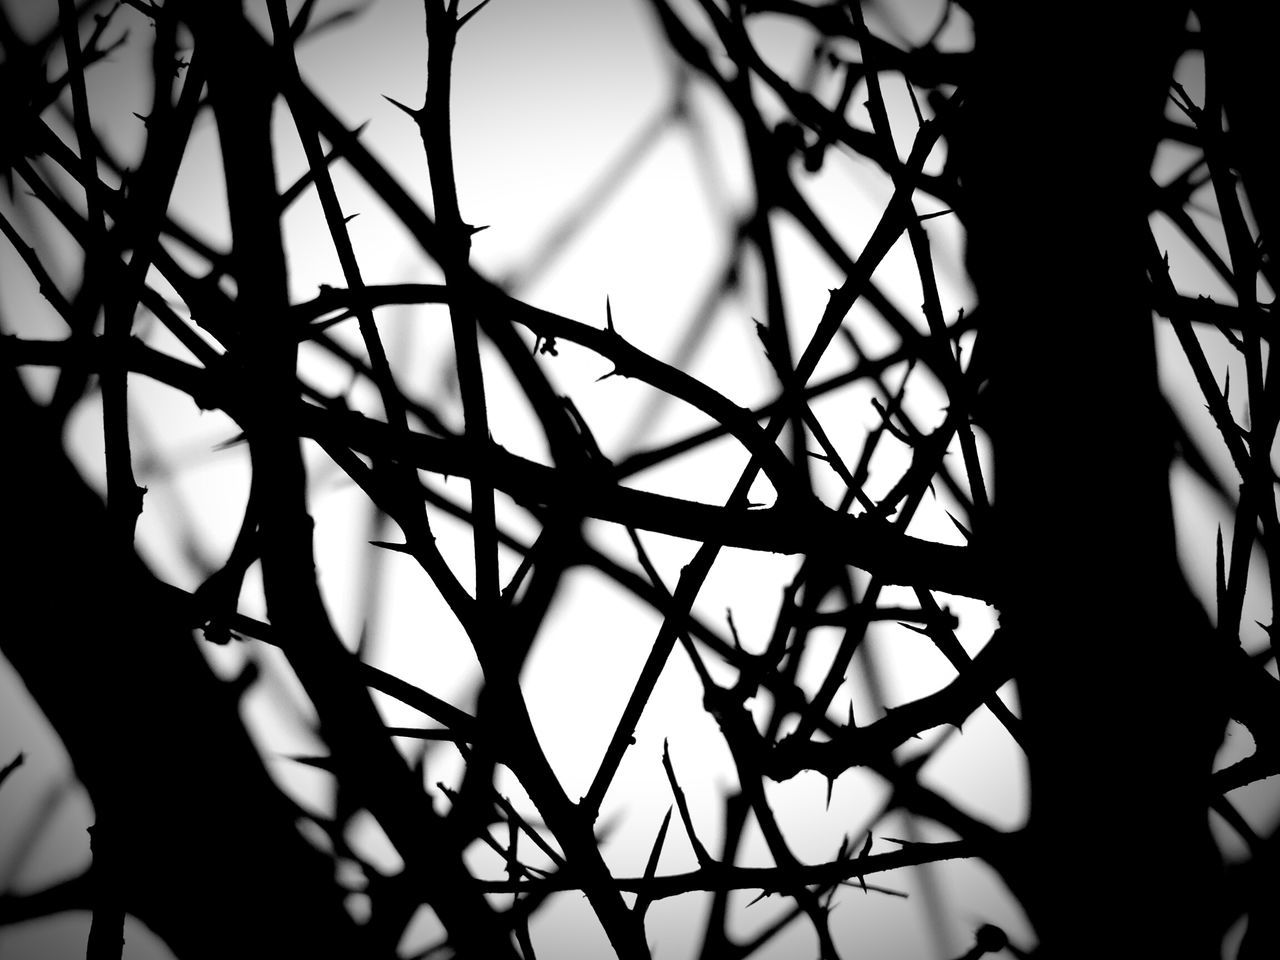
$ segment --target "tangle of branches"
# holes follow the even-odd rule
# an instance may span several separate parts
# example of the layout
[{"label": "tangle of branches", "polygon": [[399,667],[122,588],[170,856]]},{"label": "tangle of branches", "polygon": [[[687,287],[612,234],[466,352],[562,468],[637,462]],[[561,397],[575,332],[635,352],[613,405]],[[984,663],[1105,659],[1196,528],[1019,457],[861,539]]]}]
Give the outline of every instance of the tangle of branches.
[{"label": "tangle of branches", "polygon": [[[921,947],[940,957],[1019,956],[1275,956],[1276,802],[1280,715],[1271,622],[1280,585],[1266,570],[1280,536],[1271,456],[1280,414],[1271,340],[1276,202],[1270,111],[1280,83],[1265,47],[1275,16],[1241,3],[1128,5],[1123,13],[941,2],[923,24],[915,4],[741,0],[638,1],[669,68],[664,102],[520,261],[487,270],[457,146],[458,72],[516,1],[425,0],[416,86],[387,93],[402,129],[419,138],[410,167],[392,166],[308,76],[307,45],[335,41],[374,12],[318,2],[61,1],[33,19],[11,4],[0,15],[4,268],[2,360],[6,598],[0,648],[64,744],[93,805],[92,867],[43,889],[0,893],[0,923],[91,910],[90,958],[119,957],[126,914],[144,922],[178,956],[570,956],[538,920],[568,893],[585,900],[601,949],[626,960],[652,957],[668,902],[697,904],[680,949],[711,958],[860,955],[860,930],[839,920],[845,900],[923,901]],[[537,290],[671,135],[691,146],[719,248],[672,347],[624,300],[608,294],[591,316],[553,309]],[[548,741],[529,684],[562,607],[597,589],[589,658],[557,678],[560,699],[602,682],[591,671],[617,657],[624,693],[579,725],[590,767],[576,779]],[[181,466],[150,397],[219,423],[222,455],[247,468],[237,527],[214,538],[165,491]],[[928,771],[947,744],[978,726],[1026,761],[1029,815],[1013,828],[960,803]],[[323,777],[327,800],[312,807],[283,790],[241,707],[274,682],[316,746],[281,762]],[[394,566],[434,613],[413,628],[427,665],[421,684],[389,665],[377,598]],[[336,484],[358,520],[355,615],[335,615],[316,504]],[[115,58],[142,53],[151,88],[131,149],[93,111],[95,80]],[[960,861],[1000,879],[1006,919],[966,917],[965,943],[953,943],[942,872]],[[674,691],[692,700],[725,763],[717,792],[683,747],[693,727],[645,728]],[[608,848],[638,775],[664,796],[634,866]],[[915,643],[939,680],[902,699],[885,686],[884,650]],[[413,264],[394,277],[352,213],[356,195],[411,245]],[[221,167],[204,185],[223,228],[189,218],[172,197],[203,150]],[[295,213],[309,208],[332,277],[300,297]],[[476,686],[465,695],[433,654],[442,635],[466,637]],[[707,608],[719,576],[768,616],[748,621]],[[764,374],[751,389],[727,377],[722,325]],[[767,603],[736,564],[773,557],[788,565]],[[439,361],[430,375],[393,332],[428,329]],[[817,859],[806,845],[806,817],[838,822],[839,841]],[[854,215],[839,178],[874,184],[874,216]],[[878,799],[853,815],[836,783],[855,776]],[[386,837],[391,868],[352,838],[368,820]],[[1175,530],[1171,479],[1202,494]],[[1216,545],[1194,540],[1190,515],[1219,517]],[[794,810],[777,799],[791,781],[820,786]],[[623,622],[643,625],[643,649],[622,653]],[[800,64],[778,62],[779,36],[805,52]],[[431,937],[405,936],[425,906]]]}]

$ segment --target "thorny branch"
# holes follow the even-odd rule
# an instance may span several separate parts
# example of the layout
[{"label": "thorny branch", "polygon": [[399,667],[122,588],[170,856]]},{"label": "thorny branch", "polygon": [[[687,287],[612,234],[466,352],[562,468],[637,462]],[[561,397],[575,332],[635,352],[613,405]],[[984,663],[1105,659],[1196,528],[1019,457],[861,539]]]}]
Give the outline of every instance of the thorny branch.
[{"label": "thorny branch", "polygon": [[[315,35],[357,17],[354,9],[317,20],[313,4],[268,0],[263,23],[237,9],[176,0],[57,4],[57,21],[32,39],[0,8],[2,158],[10,192],[0,229],[62,334],[4,315],[5,417],[24,416],[24,443],[70,470],[60,426],[98,395],[106,491],[102,584],[159,599],[168,631],[283,652],[329,753],[297,759],[336,778],[336,813],[317,818],[333,855],[363,865],[372,918],[357,931],[344,915],[329,928],[368,955],[394,955],[418,906],[430,906],[457,956],[534,958],[532,917],[562,891],[583,891],[617,957],[651,957],[645,922],[657,900],[711,893],[700,957],[756,957],[804,917],[823,960],[846,952],[831,915],[838,894],[902,896],[889,871],[916,871],[932,911],[942,910],[929,869],[947,859],[981,860],[999,873],[1038,929],[1056,930],[1020,830],[999,830],[922,781],[921,772],[953,732],[985,713],[1035,762],[1050,746],[1000,692],[1044,659],[1025,617],[991,629],[990,609],[1017,609],[988,448],[1016,443],[992,424],[1036,424],[1036,411],[1009,414],[1014,385],[991,372],[1006,336],[979,276],[980,305],[954,309],[939,222],[980,229],[990,219],[951,153],[974,155],[974,112],[988,109],[983,39],[1006,29],[987,5],[944,3],[937,28],[914,42],[898,32],[892,3],[643,2],[670,54],[673,95],[521,267],[496,278],[476,264],[456,168],[454,69],[478,23],[503,11],[425,0],[423,107],[392,101],[418,127],[430,213],[309,83],[298,54]],[[1251,853],[1224,873],[1221,901],[1205,908],[1211,940],[1247,916],[1244,956],[1263,956],[1276,934],[1259,915],[1276,874],[1275,833],[1263,837],[1227,795],[1280,773],[1280,693],[1271,623],[1252,634],[1245,611],[1277,607],[1280,577],[1261,587],[1255,561],[1280,549],[1272,456],[1280,415],[1272,337],[1274,275],[1269,196],[1257,183],[1255,89],[1280,91],[1273,78],[1230,63],[1245,14],[1233,6],[1174,36],[1169,56],[1209,57],[1202,95],[1163,75],[1174,108],[1150,125],[1185,161],[1173,177],[1145,177],[1142,212],[1154,226],[1131,256],[1145,280],[1141,303],[1180,350],[1207,417],[1193,429],[1177,399],[1150,398],[1167,419],[1147,425],[1222,500],[1228,533],[1218,530],[1209,695],[1252,736],[1256,750],[1195,787],[1202,819],[1211,806]],[[696,92],[740,128],[749,200],[716,199],[728,248],[669,360],[628,339],[617,299],[588,321],[563,315],[522,297],[669,131],[688,136],[705,171],[716,169]],[[365,496],[373,547],[410,556],[471,643],[482,680],[471,710],[373,665],[369,599],[358,645],[340,635],[319,582],[311,505],[317,462]],[[220,562],[198,546],[203,584],[189,591],[138,564],[143,435],[129,392],[143,376],[231,419],[253,477],[232,555]],[[652,611],[657,628],[580,798],[574,800],[535,724],[522,673],[551,626],[556,593],[583,568],[601,573]],[[80,906],[94,910],[90,956],[116,956],[125,911],[165,931],[178,955],[203,952],[119,859],[165,841],[126,833],[128,789],[88,779],[98,821],[92,872],[30,895],[0,895],[0,924]],[[718,802],[719,846],[677,774],[680,741],[645,759],[630,749],[674,658],[688,660],[737,782]],[[794,822],[769,802],[775,784],[809,772],[833,782],[854,769],[874,774],[889,790],[873,820],[850,826],[834,859],[807,864],[795,852]],[[153,97],[136,166],[119,157],[93,114],[89,88],[126,15],[150,28]],[[728,548],[797,558],[772,622],[750,625],[762,647],[713,625],[699,604]],[[624,763],[659,765],[672,799],[639,877],[606,856],[602,818]],[[568,343],[651,393],[622,446],[607,457],[592,431],[598,416],[564,394],[556,362]],[[341,166],[354,173],[438,270],[439,281],[376,283],[342,198]],[[769,389],[745,406],[693,372],[717,314],[751,306]],[[171,200],[197,126],[212,119],[223,166],[230,249],[184,219]],[[309,299],[290,296],[285,212],[314,193],[342,276]],[[394,310],[425,328],[447,314],[458,407],[409,378],[384,324]],[[876,656],[886,638],[923,634],[950,668],[945,683],[904,702],[886,700]],[[652,491],[642,479],[729,440],[739,456],[717,503]],[[855,250],[815,181],[846,174],[852,162],[880,179],[882,206]],[[797,230],[840,279],[818,312],[797,309],[782,237]],[[546,462],[501,443],[492,364],[501,360],[546,443]],[[784,896],[795,904],[744,942],[730,936],[732,890]],[[361,809],[374,816],[406,866],[386,876],[352,849],[345,832]],[[761,39],[779,18],[807,34],[811,53],[803,70],[783,70]],[[287,111],[306,167],[281,191],[272,116]],[[6,640],[2,649],[41,689],[59,671],[58,656]],[[669,586],[640,534],[676,537],[694,550]],[[909,310],[884,287],[887,264],[906,248],[921,302]],[[702,419],[674,439],[646,442],[659,412],[675,400]],[[1169,263],[1175,241],[1217,274],[1212,300]],[[432,793],[432,744],[449,744],[463,762],[461,782]],[[300,357],[314,347],[346,372],[346,391],[319,384]],[[470,572],[437,541],[442,520],[470,527]],[[387,725],[373,693],[415,709],[437,726]],[[74,284],[50,253],[49,230],[80,249]],[[51,400],[38,405],[14,373],[55,372]],[[267,616],[244,612],[246,574],[260,565]],[[68,744],[85,749],[81,716],[46,706]],[[870,852],[892,816],[909,825],[899,850]],[[1005,949],[1008,937],[986,924],[966,957]],[[746,825],[758,828],[772,866],[747,865]],[[849,692],[865,678],[878,716],[857,720]],[[955,615],[949,597],[985,604],[985,626]],[[613,552],[596,533],[625,529],[632,552]],[[666,868],[683,835],[697,868]],[[951,839],[918,843],[920,823],[938,824]],[[229,704],[259,681],[254,667],[234,682]],[[1242,382],[1218,381],[1224,355]],[[851,446],[846,422],[871,423]],[[501,867],[476,868],[481,845]],[[1046,203],[1068,184],[1043,182]],[[978,45],[954,40],[976,23]],[[443,482],[465,479],[465,501]],[[935,916],[938,949],[950,941]]]}]

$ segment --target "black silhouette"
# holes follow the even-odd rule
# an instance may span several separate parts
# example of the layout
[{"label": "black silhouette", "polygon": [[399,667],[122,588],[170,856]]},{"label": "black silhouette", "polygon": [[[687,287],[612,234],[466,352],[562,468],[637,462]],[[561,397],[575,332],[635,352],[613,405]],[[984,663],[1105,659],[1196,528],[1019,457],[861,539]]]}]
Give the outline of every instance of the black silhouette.
[{"label": "black silhouette", "polygon": [[[923,41],[894,34],[895,4],[743,0],[645,3],[672,58],[673,101],[559,223],[526,267],[499,278],[476,268],[454,169],[451,79],[459,38],[487,5],[425,0],[424,104],[397,105],[421,134],[429,213],[308,85],[294,49],[359,14],[314,4],[61,0],[48,33],[29,36],[15,4],[0,10],[0,142],[8,188],[0,230],[62,331],[30,337],[7,315],[0,343],[6,615],[0,648],[62,740],[93,803],[92,868],[40,892],[0,892],[0,923],[90,909],[89,958],[119,957],[126,913],[148,925],[177,956],[395,956],[421,904],[439,919],[443,940],[417,956],[555,957],[529,923],[557,891],[580,891],[619,959],[651,957],[646,917],[660,899],[707,893],[698,956],[710,960],[764,956],[782,933],[805,924],[823,960],[859,954],[831,925],[835,896],[893,896],[882,874],[911,867],[926,907],[942,896],[931,866],[961,857],[987,863],[1026,912],[1034,940],[978,920],[967,956],[1219,957],[1226,939],[1241,960],[1280,955],[1276,817],[1261,834],[1232,796],[1280,772],[1280,695],[1271,625],[1245,623],[1246,598],[1280,586],[1249,566],[1280,551],[1272,453],[1280,414],[1270,330],[1280,207],[1273,178],[1276,12],[1241,0],[1189,5],[1149,0],[1112,8],[948,2]],[[671,363],[632,343],[614,301],[588,322],[558,315],[520,296],[634,171],[655,137],[676,125],[700,137],[694,94],[715,96],[737,122],[754,205],[742,212],[707,184],[733,241]],[[470,710],[382,670],[334,624],[318,578],[304,441],[365,496],[374,545],[414,561],[467,635],[484,679]],[[578,568],[592,569],[657,612],[661,621],[584,794],[571,796],[539,737],[521,681],[560,589]],[[138,555],[138,522],[149,506],[129,390],[146,377],[234,420],[253,475],[238,537],[191,591],[172,584]],[[602,808],[666,667],[690,662],[737,775],[714,843],[699,824],[675,746],[659,758],[672,800],[641,875],[621,875],[604,857]],[[337,814],[316,819],[275,786],[239,710],[257,670],[219,680],[200,644],[276,646],[309,702],[326,754],[301,759],[335,778]],[[991,715],[1026,753],[1031,801],[1026,827],[1005,831],[958,807],[921,774],[944,737],[904,752],[916,737],[980,713]],[[861,767],[890,787],[878,817],[853,823],[834,858],[809,863],[769,801],[768,786],[814,770],[831,781]],[[694,603],[728,547],[800,557],[773,624],[751,624],[758,648],[701,616]],[[745,291],[763,304],[756,331],[776,384],[768,402],[745,408],[690,372],[719,307]],[[352,169],[437,268],[440,282],[367,283],[333,170]],[[604,359],[613,374],[652,388],[620,451],[608,456],[550,371],[566,344]],[[94,71],[122,44],[149,44],[154,94],[137,163],[121,160],[89,110]],[[1197,474],[1235,521],[1217,540],[1215,608],[1206,612],[1179,567],[1169,475],[1175,463]],[[380,324],[390,307],[447,312],[459,419],[402,374]],[[170,197],[199,123],[216,128],[232,242],[225,250],[170,212]],[[885,620],[927,636],[954,671],[943,688],[888,710],[868,635]],[[851,155],[877,167],[893,191],[859,251],[839,239],[840,209],[819,209],[806,179]],[[342,274],[304,303],[291,296],[282,216],[296,200],[315,194]],[[714,503],[650,492],[631,479],[727,439],[746,460],[727,498]],[[800,231],[841,276],[819,316],[797,317],[785,288],[779,230]],[[1160,389],[1152,316],[1179,344],[1219,436],[1199,437]],[[510,374],[549,454],[544,463],[508,450],[492,436],[491,360]],[[928,221],[940,216],[963,224],[977,307],[955,315],[944,304]],[[759,35],[779,23],[809,31],[814,54],[806,77],[783,77],[759,50]],[[1175,273],[1153,225],[1170,223],[1231,293],[1212,301]],[[105,498],[78,458],[67,425],[90,400],[100,404]],[[362,810],[373,816],[405,866],[387,875],[349,846],[346,829]],[[301,345],[325,351],[374,402],[325,391],[298,373]],[[949,596],[985,601],[998,612],[998,627],[974,656],[961,644]],[[905,312],[875,276],[898,243],[911,252],[923,303]],[[879,422],[850,448],[827,400],[867,386]],[[907,533],[938,488],[957,506],[961,546]],[[648,426],[675,399],[704,416],[705,428],[646,447]],[[282,192],[273,119],[288,116],[308,172]],[[749,938],[734,933],[740,890],[788,901]],[[339,859],[361,864],[371,912],[357,923],[334,871]],[[674,581],[648,552],[652,532],[698,545]],[[425,747],[444,741],[466,762],[457,788],[436,788]],[[459,569],[432,528],[446,517],[469,526],[474,567]],[[60,282],[43,230],[52,227],[84,254],[73,283]],[[865,349],[853,309],[870,309],[898,341],[888,353]],[[843,683],[865,673],[880,714],[845,717]],[[416,708],[432,725],[388,728],[373,693]],[[1251,756],[1214,769],[1229,721],[1253,739]],[[889,842],[878,823],[891,812],[942,831]],[[915,118],[909,143],[892,121],[889,86],[906,87]],[[910,399],[927,382],[946,396],[938,422],[922,422]],[[249,570],[260,570],[267,617],[246,615],[240,601]],[[626,531],[633,554],[616,554],[589,535],[598,520]],[[1207,342],[1244,365],[1234,405]],[[1203,96],[1174,81],[1176,63],[1203,56]],[[694,852],[694,869],[664,868],[672,831]],[[1152,163],[1161,144],[1178,146],[1179,171],[1158,181]],[[885,484],[877,452],[897,444],[909,462]],[[1248,852],[1224,862],[1210,813]],[[538,527],[529,541],[505,521],[508,500]],[[151,26],[146,38],[120,36],[122,9]],[[759,831],[771,865],[746,862],[749,830]],[[972,19],[976,41],[959,48],[943,28]],[[47,398],[24,375],[39,367],[57,372]],[[325,844],[303,839],[297,820],[319,823]],[[501,866],[478,870],[471,852],[486,846]],[[883,599],[894,586],[915,595],[911,607]],[[500,787],[500,771],[516,780],[529,803]],[[996,693],[1015,680],[1018,710]]]}]

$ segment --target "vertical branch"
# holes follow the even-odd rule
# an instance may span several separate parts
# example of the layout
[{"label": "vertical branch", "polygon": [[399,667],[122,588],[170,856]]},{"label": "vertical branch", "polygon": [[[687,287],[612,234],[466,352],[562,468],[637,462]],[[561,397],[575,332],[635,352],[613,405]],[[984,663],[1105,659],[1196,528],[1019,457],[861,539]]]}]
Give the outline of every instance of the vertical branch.
[{"label": "vertical branch", "polygon": [[[760,257],[764,275],[766,324],[760,333],[765,339],[768,358],[782,385],[786,385],[794,371],[794,355],[783,296],[781,271],[770,214],[777,205],[779,194],[776,174],[786,175],[786,167],[777,165],[772,154],[776,147],[755,104],[751,86],[750,58],[745,51],[750,43],[742,18],[742,4],[736,1],[731,5],[732,27],[725,33],[731,33],[733,45],[730,49],[739,66],[729,83],[743,128],[756,198],[756,208],[746,227]],[[792,411],[791,430],[792,460],[812,492],[812,484],[803,415],[805,404],[803,397],[798,397]]]},{"label": "vertical branch", "polygon": [[275,77],[258,62],[247,66],[240,52],[250,29],[241,15],[191,4],[185,7],[199,46],[206,49],[210,60],[210,96],[219,131],[233,239],[232,260],[238,287],[237,305],[247,344],[238,354],[252,398],[253,419],[244,426],[252,465],[251,495],[259,510],[264,588],[269,612],[290,663],[315,706],[325,740],[330,746],[339,777],[380,822],[427,901],[439,914],[460,954],[513,959],[516,951],[462,861],[462,848],[442,831],[420,783],[395,748],[330,621],[318,586],[312,537],[314,523],[307,509],[307,477],[299,438],[289,412],[297,400],[296,364],[298,340],[289,318],[285,251],[279,221],[271,127]]},{"label": "vertical branch", "polygon": [[[110,550],[121,562],[132,547],[136,519],[141,509],[141,492],[133,478],[128,427],[127,376],[121,351],[128,338],[128,321],[122,329],[119,315],[108,311],[105,334],[107,359],[101,376]],[[71,88],[74,121],[81,163],[80,179],[85,193],[89,223],[95,242],[84,247],[83,288],[76,304],[75,326],[85,337],[91,334],[102,296],[112,299],[103,287],[98,250],[106,235],[105,218],[96,193],[97,168],[79,35],[79,18],[72,0],[59,0],[58,13]],[[119,858],[122,851],[118,836],[120,817],[104,800],[95,811],[96,820],[91,843],[93,916],[87,950],[88,960],[119,960],[123,946],[124,905],[120,890]]]},{"label": "vertical branch", "polygon": [[[410,434],[406,403],[398,388],[367,297],[363,278],[319,136],[311,119],[297,107],[297,97],[290,97],[292,113],[347,287],[351,295],[361,337],[369,357],[371,376],[378,390],[387,422],[404,442]],[[429,571],[435,569],[435,579],[442,592],[447,592],[454,579],[446,574],[447,565],[438,555],[421,502],[417,472],[409,465],[393,464],[388,469],[387,481],[395,519],[402,525],[408,542],[415,545],[415,554]],[[284,0],[269,0],[269,15],[277,51],[286,79],[285,90],[299,90],[303,85],[295,54],[291,28]]]},{"label": "vertical branch", "polygon": [[[401,433],[409,431],[405,405],[397,388],[385,349],[375,324],[371,307],[365,294],[365,286],[329,168],[316,129],[305,115],[295,111],[293,116],[313,180],[348,289],[351,293],[360,333],[368,353],[374,381],[378,389],[388,422]],[[291,85],[302,83],[294,50],[285,0],[269,0],[269,14],[277,50]]]},{"label": "vertical branch", "polygon": [[137,518],[141,511],[143,490],[137,486],[133,473],[128,426],[127,375],[123,354],[130,333],[131,317],[119,309],[111,309],[120,292],[106,286],[96,250],[107,233],[102,206],[96,194],[97,168],[78,27],[79,17],[72,0],[59,0],[59,15],[72,95],[74,119],[81,161],[81,182],[85,190],[90,229],[95,239],[94,247],[85,249],[83,310],[77,324],[90,331],[99,305],[107,303],[104,334],[107,361],[101,375],[108,508],[116,548],[122,551],[131,549]]},{"label": "vertical branch", "polygon": [[[1280,230],[1280,197],[1272,173],[1276,154],[1273,140],[1268,135],[1275,93],[1280,87],[1280,71],[1268,51],[1266,38],[1273,35],[1278,21],[1275,9],[1233,2],[1195,5],[1205,24],[1208,92],[1214,94],[1214,110],[1205,117],[1214,136],[1207,139],[1205,152],[1225,222],[1236,226],[1231,232],[1233,272],[1239,272],[1242,260],[1247,267],[1247,285],[1237,280],[1239,306],[1256,304],[1256,274],[1259,267],[1274,290],[1280,270],[1277,235]],[[1256,329],[1250,328],[1244,337],[1249,380],[1250,417],[1249,430],[1249,469],[1241,471],[1242,486],[1232,550],[1230,609],[1218,616],[1226,640],[1236,639],[1252,543],[1255,517],[1261,519],[1268,556],[1275,561],[1274,546],[1280,542],[1280,521],[1276,512],[1270,456],[1280,418],[1280,359],[1271,347],[1263,380],[1262,351]],[[1236,181],[1218,149],[1223,142],[1218,104],[1224,106],[1230,125],[1232,156],[1237,157],[1243,183],[1260,235],[1255,245],[1247,227],[1234,188]],[[1280,600],[1280,577],[1270,577],[1273,609]],[[1272,656],[1280,649],[1280,639],[1271,631]]]},{"label": "vertical branch", "polygon": [[[471,477],[476,610],[476,624],[469,630],[487,678],[480,705],[486,725],[501,742],[568,857],[584,877],[584,888],[617,954],[627,960],[645,960],[649,955],[640,918],[628,911],[611,880],[592,831],[593,816],[585,816],[565,795],[537,740],[518,685],[519,643],[513,651],[499,651],[491,644],[500,622],[512,633],[515,619],[507,614],[499,589],[493,483],[481,470]],[[465,440],[473,463],[485,463],[490,445],[487,408],[478,345],[477,313],[471,292],[474,276],[469,264],[471,236],[478,230],[461,219],[453,161],[450,110],[453,54],[460,29],[480,7],[459,18],[457,0],[424,0],[428,46],[428,80],[423,109],[411,111],[398,104],[418,125],[426,154],[438,236],[437,257],[451,292],[448,300],[464,414]],[[491,776],[492,759],[468,765],[467,787],[478,775]]]},{"label": "vertical branch", "polygon": [[[461,219],[454,166],[451,130],[452,59],[459,31],[470,15],[459,19],[457,0],[424,0],[428,46],[428,78],[423,109],[409,112],[418,125],[426,154],[437,227],[440,234],[440,263],[451,291],[449,306],[466,435],[475,462],[482,462],[489,443],[488,416],[478,344],[477,318],[470,290],[469,258],[472,234],[478,230]],[[499,598],[499,590],[493,483],[478,477],[470,479],[474,521],[475,594],[481,610],[494,610]]]},{"label": "vertical branch", "polygon": [[[924,297],[923,309],[932,340],[929,352],[931,364],[947,388],[949,407],[967,409],[972,405],[973,391],[969,389],[957,356],[953,351],[944,320],[928,236],[920,217],[914,214],[914,203],[913,214],[908,220],[907,232],[917,267]],[[868,106],[875,134],[880,138],[887,157],[897,155],[875,56],[860,0],[850,0],[846,5],[863,46],[863,61],[867,68]],[[956,426],[966,470],[974,513],[982,516],[989,506],[974,434],[969,418],[965,415]],[[896,185],[902,176],[896,165],[891,172]]]}]

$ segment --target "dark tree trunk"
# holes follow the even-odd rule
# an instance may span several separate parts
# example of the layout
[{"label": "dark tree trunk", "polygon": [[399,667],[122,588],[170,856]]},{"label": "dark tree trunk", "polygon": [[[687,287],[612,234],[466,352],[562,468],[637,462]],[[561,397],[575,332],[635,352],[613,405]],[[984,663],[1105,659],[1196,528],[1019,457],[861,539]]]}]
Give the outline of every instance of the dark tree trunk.
[{"label": "dark tree trunk", "polygon": [[[141,919],[184,960],[241,956],[363,956],[358,929],[344,909],[331,864],[301,837],[294,825],[295,811],[271,781],[241,721],[235,689],[215,677],[198,651],[185,615],[137,558],[109,556],[105,508],[97,495],[83,483],[63,451],[60,436],[26,394],[11,364],[0,364],[0,411],[7,430],[6,467],[0,474],[0,501],[4,506],[5,612],[0,649],[17,671],[65,745],[96,810],[94,848],[101,879],[126,911]],[[93,909],[97,881],[76,886],[68,906]]]},{"label": "dark tree trunk", "polygon": [[1163,429],[1147,278],[1149,170],[1186,8],[1174,3],[1127,4],[1122,14],[1059,5],[993,9],[977,21],[976,84],[971,93],[961,166],[971,228],[969,261],[986,317],[991,361],[989,408],[996,463],[995,565],[1002,625],[1017,635],[1021,651],[1017,677],[1027,729],[1032,796],[1020,891],[1047,957],[1216,957],[1220,948],[1214,879],[1221,874],[1207,822],[1208,779],[1225,718],[1214,698],[1212,634],[1177,565],[1168,478],[1172,446]]}]

